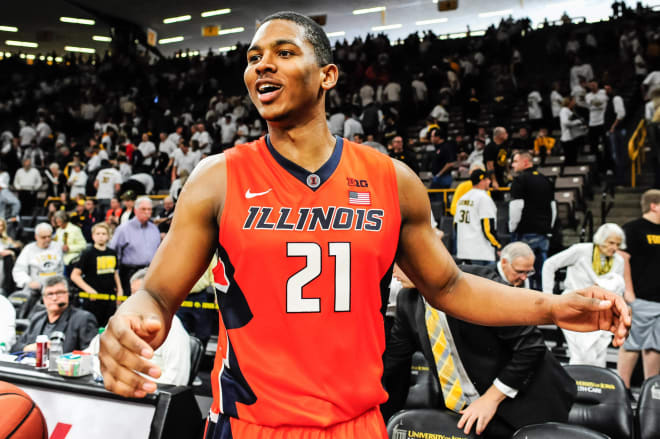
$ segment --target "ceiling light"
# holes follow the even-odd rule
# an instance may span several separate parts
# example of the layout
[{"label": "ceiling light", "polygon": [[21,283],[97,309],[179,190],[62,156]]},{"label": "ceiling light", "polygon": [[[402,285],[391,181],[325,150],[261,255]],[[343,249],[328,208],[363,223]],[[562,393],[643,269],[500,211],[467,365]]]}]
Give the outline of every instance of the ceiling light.
[{"label": "ceiling light", "polygon": [[237,46],[233,45],[235,46],[228,46],[218,48],[219,52],[224,53],[234,50],[236,50]]},{"label": "ceiling light", "polygon": [[392,24],[390,25],[376,26],[371,28],[374,31],[379,31],[388,30],[397,29],[402,27],[402,24]]},{"label": "ceiling light", "polygon": [[166,38],[158,40],[158,43],[161,44],[166,44],[178,42],[185,40],[183,36],[176,36],[178,37],[174,37]]},{"label": "ceiling light", "polygon": [[55,61],[59,63],[63,61],[63,58],[61,57],[55,57]]},{"label": "ceiling light", "polygon": [[95,25],[95,20],[89,19],[85,19],[69,17],[60,17],[60,21],[62,22],[69,23],[87,25]]},{"label": "ceiling light", "polygon": [[330,32],[326,34],[328,38],[335,37],[345,36],[345,31],[338,31],[334,32]]},{"label": "ceiling light", "polygon": [[511,9],[506,9],[504,10],[500,10],[481,13],[477,15],[481,18],[485,18],[490,17],[500,16],[512,14],[513,10]]},{"label": "ceiling light", "polygon": [[35,59],[35,55],[33,54],[30,54],[26,55],[26,58],[29,60],[33,60]]},{"label": "ceiling light", "polygon": [[48,56],[47,59],[47,61],[53,61],[53,57],[52,56]]},{"label": "ceiling light", "polygon": [[372,13],[384,11],[386,10],[386,6],[378,6],[380,7],[375,7],[363,9],[357,9],[352,11],[353,15],[358,15]]},{"label": "ceiling light", "polygon": [[234,27],[236,28],[221,29],[219,30],[217,35],[223,35],[237,33],[243,32],[246,29],[243,27]]},{"label": "ceiling light", "polygon": [[467,37],[467,33],[465,32],[458,32],[460,33],[455,33],[449,34],[449,38],[454,39],[459,38],[463,38]]},{"label": "ceiling light", "polygon": [[230,8],[226,8],[222,9],[214,10],[210,11],[206,11],[201,13],[201,17],[209,17],[219,15],[223,15],[228,14],[232,11],[231,10]]},{"label": "ceiling light", "polygon": [[78,47],[74,46],[65,46],[64,49],[65,51],[83,53],[95,53],[95,49],[91,48]]},{"label": "ceiling light", "polygon": [[95,41],[106,42],[111,42],[112,40],[112,38],[111,37],[95,35],[91,38]]},{"label": "ceiling light", "polygon": [[419,26],[434,24],[443,23],[447,22],[449,20],[446,18],[436,18],[438,19],[433,19],[417,21],[414,23]]},{"label": "ceiling light", "polygon": [[4,56],[6,57],[10,57],[12,56],[10,52],[4,52]]},{"label": "ceiling light", "polygon": [[483,36],[487,33],[486,32],[485,30],[480,30],[476,31],[472,31],[470,32],[470,36]]},{"label": "ceiling light", "polygon": [[191,15],[182,15],[184,16],[179,16],[175,17],[167,18],[163,20],[163,23],[166,24],[191,20]]},{"label": "ceiling light", "polygon": [[38,44],[33,42],[29,42],[10,40],[6,40],[5,43],[6,45],[24,47],[37,48]]},{"label": "ceiling light", "polygon": [[17,32],[18,30],[18,28],[17,27],[9,26],[0,26],[0,31],[13,32]]},{"label": "ceiling light", "polygon": [[22,54],[19,54],[19,56],[21,59],[25,59],[25,57],[26,57],[24,53],[20,53]]}]

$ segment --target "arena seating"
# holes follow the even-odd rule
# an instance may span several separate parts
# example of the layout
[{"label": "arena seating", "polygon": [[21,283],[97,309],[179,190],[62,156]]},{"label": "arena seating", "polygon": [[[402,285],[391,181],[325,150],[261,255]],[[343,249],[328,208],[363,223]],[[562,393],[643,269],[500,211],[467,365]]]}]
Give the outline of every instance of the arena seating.
[{"label": "arena seating", "polygon": [[612,438],[623,439],[633,438],[633,412],[626,393],[625,385],[617,373],[609,369],[582,365],[566,365],[565,369],[570,376],[575,379],[578,387],[577,397],[569,414],[569,423],[587,427],[605,434]]},{"label": "arena seating", "polygon": [[204,352],[203,351],[203,344],[197,337],[190,335],[190,348],[191,356],[190,373],[189,378],[188,385],[192,385],[193,382],[199,370]]},{"label": "arena seating", "polygon": [[546,423],[544,424],[537,424],[523,427],[514,433],[512,439],[597,439],[612,439],[606,435],[581,426],[559,423]]},{"label": "arena seating", "polygon": [[660,376],[656,376],[646,379],[641,388],[637,413],[638,427],[638,435],[639,439],[648,439],[657,438],[660,433]]},{"label": "arena seating", "polygon": [[437,380],[433,376],[431,369],[422,352],[415,352],[412,357],[410,376],[410,385],[404,407],[406,409],[415,409],[436,407],[440,397],[440,391]]},{"label": "arena seating", "polygon": [[[403,410],[391,417],[387,424],[387,430],[390,439],[403,439],[413,437],[442,437],[468,439],[475,439],[479,437],[472,431],[468,436],[456,426],[461,416],[453,412],[430,409],[417,409],[415,410]],[[425,432],[428,436],[424,436]]]}]

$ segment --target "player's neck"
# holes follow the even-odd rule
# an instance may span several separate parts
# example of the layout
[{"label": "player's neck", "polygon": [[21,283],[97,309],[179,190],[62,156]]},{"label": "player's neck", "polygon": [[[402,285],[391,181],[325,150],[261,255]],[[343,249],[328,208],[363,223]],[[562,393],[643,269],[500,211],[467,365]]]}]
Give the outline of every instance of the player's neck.
[{"label": "player's neck", "polygon": [[98,250],[102,251],[106,250],[107,247],[106,244],[94,244],[94,248],[96,248]]},{"label": "player's neck", "polygon": [[268,122],[268,129],[272,145],[281,155],[311,172],[317,171],[329,158],[332,154],[336,141],[334,137],[328,129],[325,117],[316,117],[303,124],[297,125],[293,127],[286,127],[281,124]]}]

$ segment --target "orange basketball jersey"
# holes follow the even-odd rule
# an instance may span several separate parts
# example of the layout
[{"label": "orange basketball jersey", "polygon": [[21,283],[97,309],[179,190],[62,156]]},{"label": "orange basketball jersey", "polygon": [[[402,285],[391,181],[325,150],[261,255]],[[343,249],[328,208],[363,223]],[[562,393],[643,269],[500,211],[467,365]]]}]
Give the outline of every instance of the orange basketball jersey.
[{"label": "orange basketball jersey", "polygon": [[288,425],[326,427],[353,419],[384,402],[387,396],[381,385],[382,360],[385,344],[383,318],[401,222],[395,170],[389,157],[370,148],[338,138],[332,157],[316,172],[310,173],[280,155],[266,138],[225,151],[227,167],[227,191],[220,227],[218,253],[220,262],[215,271],[216,292],[220,311],[219,341],[212,378],[214,400],[210,417],[213,422],[220,413],[250,423],[273,427]]}]

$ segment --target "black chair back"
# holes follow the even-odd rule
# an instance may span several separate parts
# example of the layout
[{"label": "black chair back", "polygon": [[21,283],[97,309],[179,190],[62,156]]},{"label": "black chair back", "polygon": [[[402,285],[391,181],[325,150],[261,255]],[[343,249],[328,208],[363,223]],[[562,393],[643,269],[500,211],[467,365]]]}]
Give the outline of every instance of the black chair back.
[{"label": "black chair back", "polygon": [[638,407],[639,435],[639,439],[650,439],[660,437],[660,374],[647,379],[642,385],[640,394]]},{"label": "black chair back", "polygon": [[190,373],[188,383],[188,385],[192,385],[193,381],[198,373],[203,355],[204,354],[202,342],[198,338],[193,336],[189,336],[190,340],[190,352],[191,356]]},{"label": "black chair back", "polygon": [[564,439],[611,439],[606,435],[592,430],[586,427],[553,422],[538,424],[523,427],[515,432],[511,439],[555,439],[559,438]]},{"label": "black chair back", "polygon": [[456,426],[461,416],[451,411],[444,411],[432,409],[417,409],[415,410],[403,410],[391,417],[387,425],[387,431],[390,439],[406,439],[412,437],[422,438],[423,437],[445,437],[457,439],[476,439],[479,437],[474,434],[474,429],[468,436]]},{"label": "black chair back", "polygon": [[624,383],[617,373],[608,369],[594,366],[578,365],[569,365],[564,367],[568,374],[576,381],[578,392],[576,399],[569,413],[569,423],[584,426],[602,433],[613,438],[622,439],[631,438],[633,433],[633,414]]},{"label": "black chair back", "polygon": [[438,384],[438,380],[434,379],[432,370],[421,351],[413,354],[411,363],[410,380],[410,385],[404,407],[406,409],[418,409],[436,407],[439,400],[440,390]]}]

